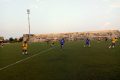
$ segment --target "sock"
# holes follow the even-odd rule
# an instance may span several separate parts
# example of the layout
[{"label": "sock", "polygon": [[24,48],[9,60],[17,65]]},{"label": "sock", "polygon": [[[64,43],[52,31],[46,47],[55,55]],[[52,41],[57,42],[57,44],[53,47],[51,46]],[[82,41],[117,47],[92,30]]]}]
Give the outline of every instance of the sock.
[{"label": "sock", "polygon": [[28,53],[26,52],[25,52],[26,54]]},{"label": "sock", "polygon": [[111,48],[111,46],[108,47]]},{"label": "sock", "polygon": [[21,53],[24,54],[24,52]]}]

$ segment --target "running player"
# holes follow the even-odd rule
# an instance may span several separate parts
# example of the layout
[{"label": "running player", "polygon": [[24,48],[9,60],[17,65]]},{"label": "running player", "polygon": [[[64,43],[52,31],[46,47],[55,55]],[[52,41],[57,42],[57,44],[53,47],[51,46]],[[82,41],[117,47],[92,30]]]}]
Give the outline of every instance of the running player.
[{"label": "running player", "polygon": [[61,50],[63,48],[65,41],[63,37],[60,41]]},{"label": "running player", "polygon": [[118,42],[117,38],[112,38],[112,42],[110,46],[108,47],[111,48],[111,47],[114,48],[115,47],[117,40]]},{"label": "running player", "polygon": [[85,41],[85,43],[84,47],[87,47],[85,46],[90,47],[90,39],[88,37]]},{"label": "running player", "polygon": [[27,50],[28,46],[27,42],[25,40],[22,45],[22,54],[28,54]]}]

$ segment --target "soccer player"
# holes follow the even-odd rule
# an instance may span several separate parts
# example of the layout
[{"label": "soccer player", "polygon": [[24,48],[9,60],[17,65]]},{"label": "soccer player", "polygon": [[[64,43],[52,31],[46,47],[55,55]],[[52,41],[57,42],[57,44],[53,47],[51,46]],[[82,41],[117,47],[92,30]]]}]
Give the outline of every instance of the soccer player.
[{"label": "soccer player", "polygon": [[90,39],[88,37],[85,41],[85,43],[84,47],[87,47],[85,46],[90,47]]},{"label": "soccer player", "polygon": [[26,41],[24,41],[22,45],[22,54],[28,54],[27,51],[28,45]]},{"label": "soccer player", "polygon": [[61,50],[63,48],[65,41],[63,37],[60,41]]},{"label": "soccer player", "polygon": [[114,48],[117,41],[118,41],[117,38],[112,38],[112,42],[110,46],[108,47],[111,48],[111,47]]},{"label": "soccer player", "polygon": [[55,44],[53,40],[51,43],[51,47],[54,47]]}]

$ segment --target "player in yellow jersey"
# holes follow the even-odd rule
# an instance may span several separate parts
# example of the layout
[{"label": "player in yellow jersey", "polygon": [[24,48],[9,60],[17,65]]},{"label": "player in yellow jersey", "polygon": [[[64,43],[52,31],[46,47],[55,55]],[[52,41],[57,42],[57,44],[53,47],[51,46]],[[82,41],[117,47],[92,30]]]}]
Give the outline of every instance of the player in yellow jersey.
[{"label": "player in yellow jersey", "polygon": [[117,41],[118,41],[117,38],[112,38],[112,44],[108,47],[111,48],[111,47],[114,48]]},{"label": "player in yellow jersey", "polygon": [[22,53],[24,54],[28,54],[27,49],[28,49],[28,45],[26,41],[24,41],[22,45]]}]

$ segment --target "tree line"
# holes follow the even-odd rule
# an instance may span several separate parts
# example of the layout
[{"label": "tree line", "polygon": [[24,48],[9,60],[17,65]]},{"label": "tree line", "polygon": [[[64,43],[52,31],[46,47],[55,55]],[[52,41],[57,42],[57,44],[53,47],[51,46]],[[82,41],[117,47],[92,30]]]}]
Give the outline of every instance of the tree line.
[{"label": "tree line", "polygon": [[10,37],[9,39],[5,39],[4,41],[5,43],[10,42],[10,43],[21,42],[23,41],[23,37],[17,38]]}]

